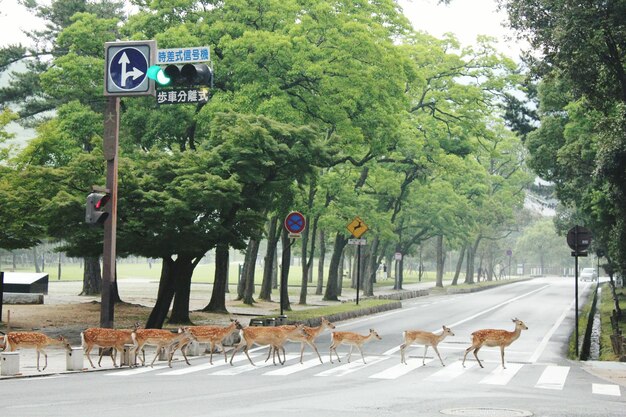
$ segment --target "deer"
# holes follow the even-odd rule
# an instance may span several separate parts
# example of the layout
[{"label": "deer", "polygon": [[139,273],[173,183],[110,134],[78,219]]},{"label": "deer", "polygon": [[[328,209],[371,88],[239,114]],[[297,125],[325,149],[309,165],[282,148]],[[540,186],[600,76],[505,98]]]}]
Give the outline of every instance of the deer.
[{"label": "deer", "polygon": [[[202,343],[210,343],[210,364],[213,364],[212,360],[213,352],[216,346],[222,350],[226,362],[228,361],[226,351],[222,343],[224,339],[236,332],[243,329],[243,328],[239,321],[235,319],[231,319],[231,324],[225,327],[219,326],[190,326],[184,327],[181,331],[185,329],[189,330],[197,342]],[[180,346],[181,350],[185,348],[189,344],[187,343]]]},{"label": "deer", "polygon": [[[18,349],[29,348],[35,348],[37,355],[37,370],[40,372],[46,369],[48,363],[47,358],[47,354],[44,348],[48,346],[59,345],[63,345],[67,350],[70,345],[62,335],[57,338],[52,338],[40,332],[9,332],[4,337],[4,341],[5,349],[12,352]],[[45,358],[45,366],[40,371],[40,353],[43,353]]]},{"label": "deer", "polygon": [[500,346],[502,365],[503,369],[506,369],[504,358],[504,349],[514,341],[518,339],[522,330],[526,330],[529,328],[520,320],[516,318],[511,320],[515,323],[515,328],[512,332],[504,330],[488,329],[479,330],[472,333],[472,345],[466,349],[462,364],[464,368],[467,354],[472,351],[481,368],[484,368],[477,355],[477,353],[483,345],[490,347]]},{"label": "deer", "polygon": [[354,346],[358,348],[361,354],[364,364],[366,363],[362,349],[363,344],[373,339],[383,340],[374,329],[370,329],[369,334],[364,336],[354,332],[341,331],[339,332],[331,332],[330,358],[330,362],[333,363],[332,356],[332,352],[334,351],[339,362],[341,361],[337,352],[336,348],[342,344],[350,345],[350,351],[347,360],[349,364],[352,351]]},{"label": "deer", "polygon": [[441,357],[437,348],[437,345],[448,336],[454,336],[452,330],[444,325],[443,327],[443,332],[439,335],[429,332],[418,330],[408,330],[403,333],[404,342],[400,347],[401,359],[401,363],[407,364],[405,357],[405,349],[412,344],[415,343],[424,345],[423,366],[425,365],[425,359],[428,347],[432,346],[439,358],[442,366],[446,367]]},{"label": "deer", "polygon": [[[193,334],[187,329],[181,329],[181,333],[173,333],[169,330],[157,329],[134,329],[131,334],[133,345],[131,352],[135,354],[135,367],[136,365],[136,353],[146,345],[156,346],[156,354],[150,366],[152,367],[161,350],[164,350],[180,343],[188,339],[195,340]],[[168,367],[172,367],[171,363],[175,349],[173,349],[169,355],[168,360]],[[190,365],[184,350],[181,351],[187,364]],[[142,358],[142,365],[145,365],[145,359]]]},{"label": "deer", "polygon": [[[82,345],[88,360],[93,369],[95,367],[90,357],[91,350],[96,346],[102,348],[99,356],[98,365],[100,367],[103,354],[106,349],[110,349],[111,357],[114,367],[117,367],[115,356],[117,352],[123,351],[125,344],[132,344],[132,333],[133,329],[120,329],[98,328],[89,328],[81,332],[81,337]],[[139,323],[135,323],[134,330],[139,329]]]},{"label": "deer", "polygon": [[[249,356],[248,351],[254,344],[261,346],[266,346],[268,345],[276,351],[284,350],[283,345],[289,339],[299,336],[303,337],[306,335],[303,324],[299,324],[292,329],[281,326],[275,327],[246,327],[240,331],[241,339],[240,343],[234,348],[230,361],[231,366],[236,353],[243,347],[244,352],[253,366],[256,366]],[[285,363],[279,357],[279,361],[281,365]],[[273,364],[276,365],[274,358]]]},{"label": "deer", "polygon": [[[308,344],[315,352],[318,356],[320,363],[323,363],[322,359],[317,348],[315,344],[315,340],[324,329],[335,329],[335,325],[333,324],[324,317],[322,317],[321,322],[319,326],[313,327],[305,326],[304,329],[306,336],[300,336],[296,335],[288,340],[294,342],[301,342],[301,350],[300,363],[303,363],[303,355],[305,344]],[[291,328],[295,328],[295,325],[287,325],[283,326],[278,327]],[[270,355],[273,351],[271,348],[266,361],[268,360]],[[285,353],[283,349],[283,356],[285,356]]]}]

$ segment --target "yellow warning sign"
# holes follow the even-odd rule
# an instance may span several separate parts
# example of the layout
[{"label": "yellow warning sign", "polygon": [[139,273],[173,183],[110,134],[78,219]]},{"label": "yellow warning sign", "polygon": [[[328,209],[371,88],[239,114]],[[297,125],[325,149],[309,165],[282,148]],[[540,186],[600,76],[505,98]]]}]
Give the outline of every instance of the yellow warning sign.
[{"label": "yellow warning sign", "polygon": [[368,226],[366,225],[360,217],[356,216],[347,226],[347,228],[354,237],[358,239],[359,238],[367,231],[369,230]]}]

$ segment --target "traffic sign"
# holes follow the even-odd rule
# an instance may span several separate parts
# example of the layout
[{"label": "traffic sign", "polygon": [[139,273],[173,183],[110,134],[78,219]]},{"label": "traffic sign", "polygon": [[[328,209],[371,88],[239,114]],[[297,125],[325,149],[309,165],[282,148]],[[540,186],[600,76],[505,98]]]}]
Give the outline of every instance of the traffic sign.
[{"label": "traffic sign", "polygon": [[367,240],[365,239],[348,239],[348,244],[353,245],[358,245],[363,246],[367,244]]},{"label": "traffic sign", "polygon": [[173,88],[166,90],[157,90],[156,95],[156,100],[157,104],[190,104],[207,103],[209,96],[209,92],[207,88]]},{"label": "traffic sign", "polygon": [[208,45],[203,47],[188,47],[180,48],[158,49],[157,54],[157,65],[186,63],[195,62],[205,62],[210,61],[210,49]]},{"label": "traffic sign", "polygon": [[296,211],[292,211],[285,217],[284,225],[288,232],[295,234],[299,234],[304,230],[306,226],[306,222],[305,218],[301,213]]},{"label": "traffic sign", "polygon": [[568,231],[567,238],[567,242],[569,247],[577,253],[581,253],[586,251],[590,245],[592,239],[592,235],[590,230],[584,227],[576,225]]},{"label": "traffic sign", "polygon": [[356,216],[347,226],[347,228],[354,237],[358,239],[359,238],[368,230],[369,230],[368,226],[366,225],[360,217]]},{"label": "traffic sign", "polygon": [[112,42],[105,43],[105,96],[117,96],[150,95],[154,95],[154,86],[147,76],[147,71],[151,64],[155,61],[156,43],[153,39],[144,41]]}]

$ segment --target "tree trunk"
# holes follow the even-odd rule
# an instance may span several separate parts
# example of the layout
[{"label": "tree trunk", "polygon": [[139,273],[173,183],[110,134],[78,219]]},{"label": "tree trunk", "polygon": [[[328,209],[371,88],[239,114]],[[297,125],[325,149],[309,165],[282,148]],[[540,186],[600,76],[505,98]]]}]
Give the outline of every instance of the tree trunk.
[{"label": "tree trunk", "polygon": [[465,255],[466,245],[463,245],[460,252],[455,271],[455,274],[453,279],[451,285],[456,286],[458,282],[458,280],[462,266]]},{"label": "tree trunk", "polygon": [[245,285],[243,299],[244,304],[251,305],[255,302],[253,298],[255,290],[255,270],[259,247],[260,243],[258,239],[251,239],[249,242],[246,259],[243,272],[243,280]]},{"label": "tree trunk", "polygon": [[95,295],[100,294],[102,281],[101,270],[100,264],[99,257],[86,257],[84,258],[83,285],[82,291],[79,295]]},{"label": "tree trunk", "polygon": [[316,291],[316,295],[323,295],[323,287],[324,269],[326,248],[325,245],[325,234],[323,230],[320,230],[319,235],[320,248],[320,252],[318,260],[318,273]]},{"label": "tree trunk", "polygon": [[277,216],[273,216],[270,220],[268,227],[267,248],[264,260],[264,267],[263,276],[259,298],[262,300],[271,301],[272,283],[272,277],[274,269],[274,263],[276,255],[277,235],[277,226],[278,220]]},{"label": "tree trunk", "polygon": [[442,288],[443,288],[444,262],[445,262],[444,256],[443,239],[443,235],[438,235],[436,242],[436,269],[437,267],[436,275],[436,286]]},{"label": "tree trunk", "polygon": [[288,281],[291,258],[291,244],[287,230],[283,228],[281,235],[282,254],[281,263],[280,290],[281,298],[280,303],[282,311],[291,311],[288,290]]},{"label": "tree trunk", "polygon": [[373,288],[374,288],[375,277],[378,269],[377,255],[379,244],[379,238],[376,236],[373,240],[371,247],[366,258],[366,266],[364,275],[363,286],[363,296],[373,296],[374,294]]},{"label": "tree trunk", "polygon": [[33,247],[32,250],[33,257],[36,274],[41,272],[40,266],[38,262],[38,258],[37,249],[36,247]]},{"label": "tree trunk", "polygon": [[216,264],[215,275],[212,294],[210,302],[203,310],[209,312],[228,313],[225,302],[226,296],[226,287],[228,284],[229,249],[227,244],[217,244],[216,251],[215,262]]},{"label": "tree trunk", "polygon": [[339,269],[338,267],[342,252],[347,242],[347,240],[341,232],[336,234],[336,236],[333,251],[331,258],[327,283],[325,294],[323,299],[329,301],[338,301],[338,285],[339,279],[338,275]]},{"label": "tree trunk", "polygon": [[[305,305],[307,301],[308,286],[313,280],[312,269],[313,271],[313,264],[315,253],[315,236],[317,232],[317,225],[319,216],[313,220],[313,224],[310,231],[307,229],[303,232],[302,251],[302,267],[303,281],[301,287],[299,304]],[[308,250],[308,242],[311,242],[310,249],[310,253]],[[309,219],[307,219],[307,224],[309,224]]]},{"label": "tree trunk", "polygon": [[174,262],[170,257],[164,257],[163,260],[160,280],[157,298],[155,305],[148,319],[145,328],[161,328],[166,318],[176,290],[175,285],[175,275],[173,274]]},{"label": "tree trunk", "polygon": [[189,255],[183,256],[179,255],[175,262],[175,294],[169,323],[184,324],[191,324],[189,313],[190,289],[193,272],[202,258],[202,255],[195,256]]}]

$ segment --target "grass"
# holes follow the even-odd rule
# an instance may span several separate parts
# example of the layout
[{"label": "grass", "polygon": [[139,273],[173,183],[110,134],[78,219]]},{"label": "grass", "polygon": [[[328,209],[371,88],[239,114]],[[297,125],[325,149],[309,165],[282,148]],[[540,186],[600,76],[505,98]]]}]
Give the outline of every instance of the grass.
[{"label": "grass", "polygon": [[308,309],[302,310],[295,310],[286,312],[286,314],[290,320],[298,321],[302,321],[314,318],[328,316],[335,314],[352,311],[360,309],[378,306],[392,303],[398,301],[391,300],[369,299],[360,300],[358,307],[354,302],[348,302],[332,305]]},{"label": "grass", "polygon": [[[601,285],[602,290],[598,307],[601,319],[600,360],[611,361],[615,361],[619,360],[619,357],[613,353],[613,351],[610,336],[613,332],[610,319],[614,308],[614,304],[609,283],[605,283]],[[626,310],[626,289],[622,288],[618,288],[616,291],[620,305],[623,310]],[[620,325],[621,332],[626,332],[626,320],[623,316]],[[622,314],[624,317],[624,311]]]},{"label": "grass", "polygon": [[575,328],[570,336],[569,340],[568,351],[568,359],[578,360],[578,356],[576,354],[576,343],[579,342],[579,355],[580,353],[580,344],[583,340],[588,323],[590,317],[589,316],[593,301],[593,294],[591,294],[588,299],[582,307],[579,313],[578,319],[578,329],[579,337],[577,342],[576,337],[576,333]]}]

